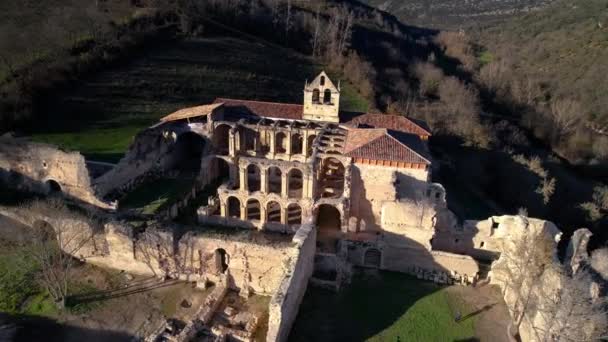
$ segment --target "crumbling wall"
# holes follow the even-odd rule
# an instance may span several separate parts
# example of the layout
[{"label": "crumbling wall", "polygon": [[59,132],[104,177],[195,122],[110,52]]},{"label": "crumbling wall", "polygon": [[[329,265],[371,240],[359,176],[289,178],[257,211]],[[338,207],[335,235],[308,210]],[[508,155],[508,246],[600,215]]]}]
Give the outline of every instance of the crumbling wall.
[{"label": "crumbling wall", "polygon": [[359,230],[379,230],[381,227],[383,203],[388,202],[395,201],[401,198],[418,200],[423,198],[428,186],[428,171],[423,169],[411,169],[383,166],[359,164],[353,164],[351,192],[352,196],[351,215],[359,219]]},{"label": "crumbling wall", "polygon": [[[0,181],[21,190],[46,194],[55,191],[61,192],[64,196],[106,209],[112,208],[113,206],[99,199],[91,185],[91,181],[84,157],[79,152],[68,152],[60,150],[50,145],[30,142],[24,139],[18,139],[3,137],[0,141]],[[56,183],[60,189],[53,189]]]},{"label": "crumbling wall", "polygon": [[306,224],[299,229],[293,239],[295,245],[292,251],[292,258],[289,259],[288,268],[278,290],[272,298],[269,307],[269,319],[267,335],[267,342],[275,341],[280,342],[287,340],[292,325],[297,315],[299,307],[307,288],[309,279],[312,275],[314,267],[314,257],[316,249],[316,229],[310,224]]}]

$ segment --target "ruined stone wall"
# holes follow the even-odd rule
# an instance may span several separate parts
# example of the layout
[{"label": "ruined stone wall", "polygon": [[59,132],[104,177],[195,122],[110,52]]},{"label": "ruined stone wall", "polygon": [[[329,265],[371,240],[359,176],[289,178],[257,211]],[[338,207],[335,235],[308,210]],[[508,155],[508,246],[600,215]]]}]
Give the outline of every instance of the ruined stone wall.
[{"label": "ruined stone wall", "polygon": [[100,200],[91,186],[91,181],[84,157],[79,152],[66,152],[49,145],[29,142],[23,139],[0,138],[0,177],[3,182],[18,189],[45,194],[52,191],[51,183],[55,182],[59,185],[61,193],[66,197],[104,208],[111,208],[111,205]]},{"label": "ruined stone wall", "polygon": [[293,239],[295,246],[292,252],[292,258],[289,259],[288,268],[278,290],[272,298],[269,307],[269,319],[267,337],[267,342],[282,342],[287,340],[289,333],[297,315],[302,300],[307,288],[309,279],[312,275],[314,267],[314,257],[316,249],[316,229],[310,224],[306,224],[299,229]]},{"label": "ruined stone wall", "polygon": [[428,176],[428,171],[421,169],[410,169],[391,167],[360,164],[353,164],[352,181],[352,200],[351,215],[359,218],[359,230],[363,231],[368,230],[379,230],[381,227],[382,206],[384,202],[396,201],[400,198],[420,198],[424,193],[428,186],[427,180]]},{"label": "ruined stone wall", "polygon": [[[97,190],[103,197],[115,192],[123,192],[135,186],[146,178],[157,173],[161,173],[174,166],[178,156],[174,151],[179,135],[188,132],[193,132],[205,138],[210,136],[207,125],[199,123],[188,124],[180,123],[169,123],[149,128],[137,134],[127,153],[113,169],[95,180],[94,185]],[[206,147],[212,148],[209,142]]]}]

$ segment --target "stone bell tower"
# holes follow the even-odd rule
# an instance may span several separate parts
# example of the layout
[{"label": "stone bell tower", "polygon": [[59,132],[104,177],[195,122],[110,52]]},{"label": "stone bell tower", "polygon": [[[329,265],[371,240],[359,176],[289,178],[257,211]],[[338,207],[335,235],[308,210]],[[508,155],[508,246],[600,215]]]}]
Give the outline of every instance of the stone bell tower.
[{"label": "stone bell tower", "polygon": [[308,120],[332,122],[339,122],[339,111],[340,89],[340,84],[336,87],[323,70],[312,82],[305,84],[304,93],[304,100],[303,119]]}]

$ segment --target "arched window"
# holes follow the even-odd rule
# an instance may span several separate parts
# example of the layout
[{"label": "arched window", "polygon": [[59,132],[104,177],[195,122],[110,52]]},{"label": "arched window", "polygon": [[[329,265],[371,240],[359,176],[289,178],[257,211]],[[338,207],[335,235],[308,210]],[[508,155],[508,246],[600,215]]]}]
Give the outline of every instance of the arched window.
[{"label": "arched window", "polygon": [[306,155],[308,156],[312,155],[313,146],[314,140],[316,137],[316,135],[310,135],[309,137],[308,135],[307,148]]},{"label": "arched window", "polygon": [[268,182],[268,190],[270,193],[274,193],[281,194],[282,190],[282,175],[281,170],[277,167],[270,167],[268,170],[267,180]]},{"label": "arched window", "polygon": [[61,187],[57,181],[51,179],[46,181],[47,189],[47,193],[50,194],[58,194],[62,192]]},{"label": "arched window", "polygon": [[287,213],[287,223],[291,225],[298,224],[298,225],[302,223],[302,209],[297,203],[293,203],[288,206]]},{"label": "arched window", "polygon": [[325,76],[321,76],[320,81],[320,85],[323,86],[325,85]]},{"label": "arched window", "polygon": [[329,89],[326,89],[324,92],[324,101],[323,99],[324,104],[330,104],[332,103],[332,99],[331,92]]},{"label": "arched window", "polygon": [[240,218],[240,211],[241,211],[239,198],[234,197],[230,197],[227,202],[228,216],[229,217],[236,218]]},{"label": "arched window", "polygon": [[220,248],[215,251],[214,255],[215,257],[215,261],[216,273],[224,273],[227,269],[228,267],[229,257],[227,253],[224,249]]},{"label": "arched window", "polygon": [[288,198],[302,198],[303,192],[303,174],[301,170],[295,168],[290,170],[287,176],[288,178]]},{"label": "arched window", "polygon": [[267,222],[273,222],[280,223],[281,221],[281,208],[280,204],[274,201],[270,201],[267,205]]},{"label": "arched window", "polygon": [[261,187],[261,184],[260,169],[257,165],[253,164],[250,164],[247,168],[247,181],[248,191],[252,192],[259,191]]},{"label": "arched window", "polygon": [[301,154],[303,153],[302,148],[303,150],[303,138],[301,134],[296,133],[292,135],[291,140],[291,153],[294,154]]},{"label": "arched window", "polygon": [[312,102],[315,103],[319,103],[320,101],[320,93],[319,89],[314,89],[313,91],[312,98]]},{"label": "arched window", "polygon": [[246,211],[247,209],[247,219],[250,220],[260,220],[261,218],[261,208],[260,203],[258,200],[254,199],[249,199],[247,202]]},{"label": "arched window", "polygon": [[231,128],[229,125],[221,124],[215,128],[214,133],[213,140],[216,147],[220,155],[227,155],[229,151],[229,136],[230,138],[229,132]]},{"label": "arched window", "polygon": [[283,132],[278,132],[275,137],[275,153],[286,153],[287,143],[287,137],[285,133]]}]

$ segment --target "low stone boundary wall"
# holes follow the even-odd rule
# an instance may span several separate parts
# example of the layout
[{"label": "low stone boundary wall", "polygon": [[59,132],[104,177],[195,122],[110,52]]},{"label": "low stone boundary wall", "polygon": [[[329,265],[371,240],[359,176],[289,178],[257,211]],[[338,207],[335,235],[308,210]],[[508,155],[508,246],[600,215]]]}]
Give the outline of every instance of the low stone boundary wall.
[{"label": "low stone boundary wall", "polygon": [[312,276],[314,265],[314,257],[316,249],[316,230],[311,222],[302,226],[295,234],[293,241],[296,246],[288,271],[277,292],[272,298],[269,305],[269,319],[267,337],[266,341],[271,342],[282,342],[287,340],[292,325],[297,315],[299,307],[307,288],[309,280]]}]

